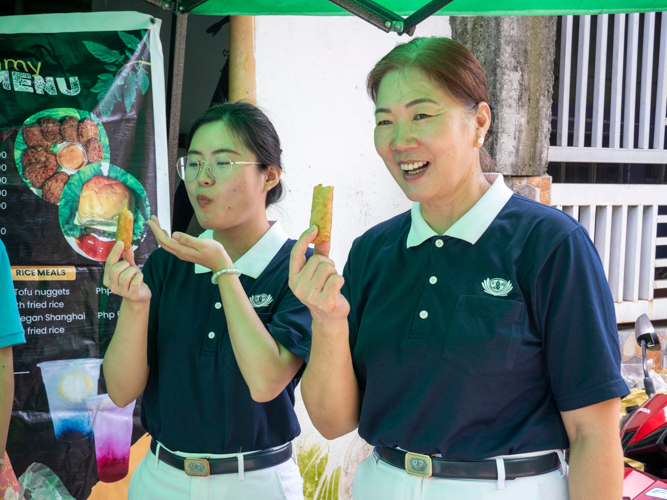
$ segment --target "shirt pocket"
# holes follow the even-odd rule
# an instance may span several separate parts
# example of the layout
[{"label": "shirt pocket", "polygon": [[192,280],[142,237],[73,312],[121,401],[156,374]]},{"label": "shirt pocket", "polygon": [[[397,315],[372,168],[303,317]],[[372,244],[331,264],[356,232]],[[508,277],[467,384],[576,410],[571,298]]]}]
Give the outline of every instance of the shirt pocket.
[{"label": "shirt pocket", "polygon": [[458,299],[449,328],[444,339],[442,357],[453,363],[472,375],[502,374],[513,370],[519,350],[526,308],[524,303],[510,300],[479,296],[461,295]]},{"label": "shirt pocket", "polygon": [[[229,369],[237,371],[240,371],[231,343],[231,339],[227,336],[227,345],[225,348],[225,366]],[[270,312],[263,313],[256,313],[264,325],[266,327],[271,321],[274,313]]]}]

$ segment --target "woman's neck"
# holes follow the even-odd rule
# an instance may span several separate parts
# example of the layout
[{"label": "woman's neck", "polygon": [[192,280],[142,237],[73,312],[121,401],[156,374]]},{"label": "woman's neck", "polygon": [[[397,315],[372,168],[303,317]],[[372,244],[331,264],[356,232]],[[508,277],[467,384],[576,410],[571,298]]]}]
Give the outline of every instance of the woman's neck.
[{"label": "woman's neck", "polygon": [[249,221],[245,221],[240,225],[222,230],[213,230],[213,238],[222,244],[233,263],[242,256],[259,241],[270,228],[271,225],[266,217],[266,213],[262,211],[261,215]]},{"label": "woman's neck", "polygon": [[453,192],[442,198],[421,203],[421,212],[422,216],[429,226],[437,233],[442,235],[478,202],[490,187],[489,183],[484,176],[480,169],[472,172],[470,176],[465,177],[458,185]]}]

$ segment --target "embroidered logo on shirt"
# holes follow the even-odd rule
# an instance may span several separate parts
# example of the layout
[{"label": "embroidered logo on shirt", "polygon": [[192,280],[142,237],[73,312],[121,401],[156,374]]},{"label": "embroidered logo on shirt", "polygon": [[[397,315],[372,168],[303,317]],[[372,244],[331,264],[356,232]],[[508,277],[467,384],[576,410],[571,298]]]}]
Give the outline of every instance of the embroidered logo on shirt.
[{"label": "embroidered logo on shirt", "polygon": [[485,293],[495,296],[506,296],[513,288],[511,281],[499,278],[488,278],[481,283]]},{"label": "embroidered logo on shirt", "polygon": [[259,294],[261,295],[256,295],[249,297],[250,302],[253,307],[256,308],[267,306],[274,300],[270,294]]}]

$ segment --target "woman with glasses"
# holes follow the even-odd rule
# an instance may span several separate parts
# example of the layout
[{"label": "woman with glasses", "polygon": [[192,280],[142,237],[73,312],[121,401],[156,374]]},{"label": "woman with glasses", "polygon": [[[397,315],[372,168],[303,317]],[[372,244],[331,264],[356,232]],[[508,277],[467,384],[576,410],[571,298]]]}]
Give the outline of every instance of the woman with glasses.
[{"label": "woman with glasses", "polygon": [[189,133],[187,155],[177,160],[176,169],[184,183],[198,221],[206,231],[197,238],[181,233],[167,234],[154,216],[148,223],[161,247],[152,253],[141,271],[135,264],[132,249],[124,249],[122,242],[114,247],[105,265],[104,284],[123,299],[114,336],[106,353],[103,367],[109,395],[118,406],[126,406],[143,392],[141,420],[152,439],[150,451],[135,471],[129,487],[129,499],[303,499],[302,484],[297,464],[293,458],[291,442],[301,431],[294,411],[294,391],[309,355],[311,315],[288,288],[288,266],[293,240],[288,240],[279,223],[268,221],[265,208],[282,196],[280,141],[272,124],[258,108],[246,103],[228,103],[210,109],[195,122]]},{"label": "woman with glasses", "polygon": [[[341,277],[327,257],[318,254],[306,261],[305,250],[318,231],[306,232],[294,247],[290,280],[294,293],[310,307],[313,317],[313,350],[301,384],[303,399],[314,425],[329,440],[358,428],[360,436],[374,447],[373,454],[356,469],[353,487],[354,500],[502,500],[621,499],[623,464],[618,429],[620,398],[629,392],[620,374],[620,356],[613,301],[599,257],[585,229],[567,214],[512,193],[500,174],[484,173],[484,145],[491,127],[491,112],[483,69],[472,53],[460,43],[444,38],[419,38],[398,46],[378,62],[368,77],[368,90],[375,104],[375,147],[390,174],[413,204],[412,209],[372,228],[354,242]],[[569,482],[563,450],[569,448]]]}]

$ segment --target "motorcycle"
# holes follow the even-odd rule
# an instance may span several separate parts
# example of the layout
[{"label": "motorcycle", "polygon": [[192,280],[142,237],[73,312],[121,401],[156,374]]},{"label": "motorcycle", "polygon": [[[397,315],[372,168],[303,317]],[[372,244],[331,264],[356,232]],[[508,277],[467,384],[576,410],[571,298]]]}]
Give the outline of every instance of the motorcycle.
[{"label": "motorcycle", "polygon": [[642,349],[642,364],[644,376],[644,385],[648,400],[639,406],[630,406],[626,408],[626,415],[622,418],[620,435],[624,456],[644,465],[644,472],[625,465],[623,489],[623,500],[644,500],[667,499],[667,394],[656,394],[653,382],[649,376],[646,351],[660,351],[660,340],[647,314],[642,314],[635,323],[635,339]]}]

